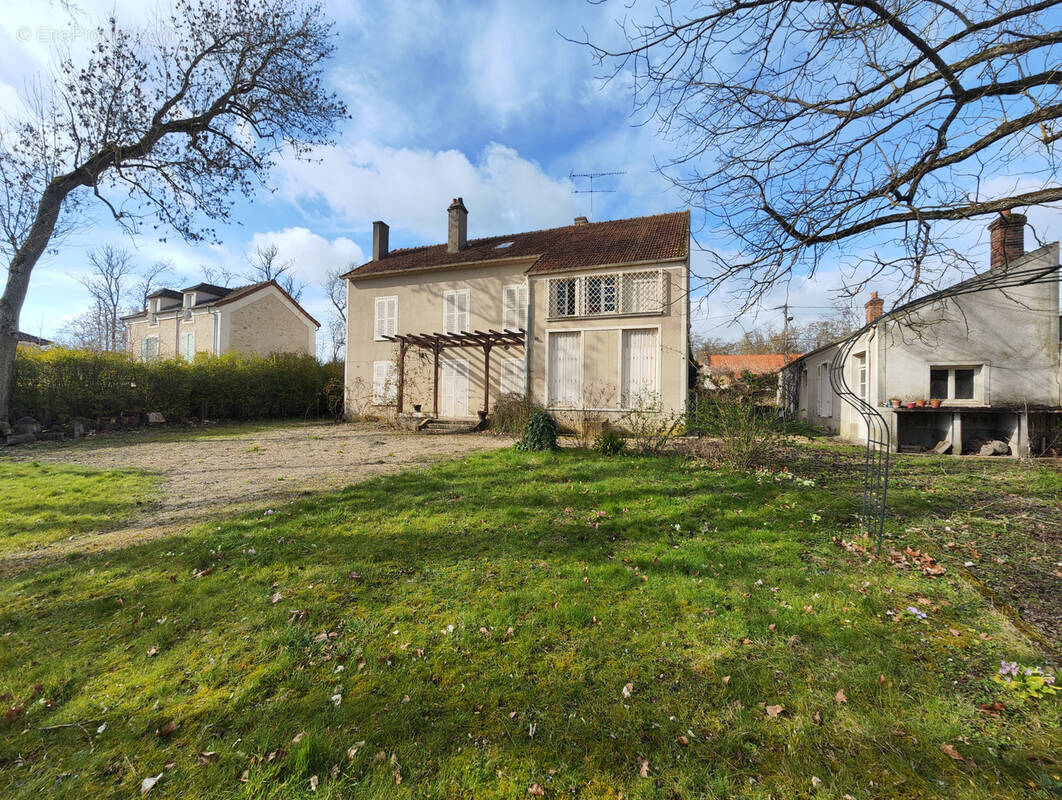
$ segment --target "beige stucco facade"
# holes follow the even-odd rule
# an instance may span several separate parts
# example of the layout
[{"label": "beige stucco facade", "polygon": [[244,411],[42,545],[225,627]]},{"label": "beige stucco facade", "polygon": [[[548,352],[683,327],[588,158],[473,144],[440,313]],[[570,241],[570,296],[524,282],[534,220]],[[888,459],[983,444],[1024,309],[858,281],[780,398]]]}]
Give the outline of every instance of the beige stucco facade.
[{"label": "beige stucco facade", "polygon": [[[468,330],[501,330],[513,318],[505,319],[505,287],[522,286],[526,303],[520,314],[526,321],[525,345],[494,346],[490,355],[489,410],[505,388],[512,389],[517,382],[531,397],[563,418],[575,407],[591,409],[600,417],[618,419],[627,411],[620,389],[624,382],[624,347],[636,337],[653,376],[641,403],[651,399],[665,412],[681,413],[686,404],[689,309],[688,286],[689,256],[678,260],[603,266],[572,271],[528,272],[536,258],[511,259],[387,275],[348,278],[348,307],[346,372],[347,410],[350,415],[392,413],[395,409],[395,392],[380,393],[380,377],[397,358],[397,344],[377,337],[377,303],[395,303],[396,318],[392,329],[399,334],[430,334],[446,331],[445,293],[468,291]],[[635,313],[551,314],[551,281],[580,281],[612,275],[621,287],[627,275],[657,276],[660,301],[649,311]],[[438,417],[474,418],[484,406],[484,354],[481,347],[446,348],[441,355]],[[403,410],[410,413],[416,403],[427,414],[433,414],[433,357],[430,351],[411,346],[404,360]],[[578,401],[561,402],[550,393],[551,338],[563,335],[576,371],[571,377]],[[390,380],[394,382],[398,369],[390,369]]]},{"label": "beige stucco facade", "polygon": [[[1004,289],[991,289],[942,300],[900,316],[884,318],[863,332],[844,364],[847,385],[877,408],[891,428],[893,448],[927,449],[940,441],[950,441],[956,455],[973,439],[998,439],[1009,442],[1012,455],[1025,455],[1036,450],[1037,414],[1062,407],[1062,358],[1060,354],[1060,319],[1058,274],[1052,280]],[[838,347],[830,346],[801,357],[791,368],[798,380],[794,408],[800,418],[852,441],[865,441],[865,423],[855,408],[842,401],[830,386],[827,370]],[[1054,243],[1027,254],[1013,263],[1012,269],[1047,268],[1059,265],[1059,245]],[[935,397],[941,400],[939,409],[906,409],[907,402],[922,401],[927,405]],[[905,404],[899,411],[891,408],[893,398]]]},{"label": "beige stucco facade", "polygon": [[[278,288],[272,285],[267,285],[227,303],[208,305],[204,308],[182,308],[180,301],[163,302],[156,314],[144,314],[126,321],[128,349],[133,356],[166,359],[186,357],[185,337],[191,336],[191,356],[201,353],[217,355],[233,352],[262,355],[281,352],[314,355],[316,350],[316,336],[317,324]],[[146,339],[154,339],[157,345],[145,351],[143,344]]]}]

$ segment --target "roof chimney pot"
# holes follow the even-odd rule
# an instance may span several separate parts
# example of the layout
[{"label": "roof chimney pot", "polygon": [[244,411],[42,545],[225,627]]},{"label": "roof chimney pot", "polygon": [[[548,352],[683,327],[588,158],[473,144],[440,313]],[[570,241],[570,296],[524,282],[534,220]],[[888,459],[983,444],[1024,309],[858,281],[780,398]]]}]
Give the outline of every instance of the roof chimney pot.
[{"label": "roof chimney pot", "polygon": [[449,253],[457,253],[467,247],[467,220],[468,212],[461,197],[453,198],[453,200],[448,210],[448,245],[447,249]]},{"label": "roof chimney pot", "polygon": [[382,221],[373,221],[373,261],[379,261],[388,256],[389,236],[389,226]]},{"label": "roof chimney pot", "polygon": [[884,303],[883,299],[879,298],[878,294],[875,290],[871,295],[870,299],[865,305],[865,319],[867,324],[872,323],[883,315]]},{"label": "roof chimney pot", "polygon": [[1025,253],[1024,242],[1024,229],[1027,218],[1023,215],[1013,213],[1009,210],[1000,211],[1000,216],[987,225],[990,232],[990,268],[994,270],[1000,268],[1005,268]]}]

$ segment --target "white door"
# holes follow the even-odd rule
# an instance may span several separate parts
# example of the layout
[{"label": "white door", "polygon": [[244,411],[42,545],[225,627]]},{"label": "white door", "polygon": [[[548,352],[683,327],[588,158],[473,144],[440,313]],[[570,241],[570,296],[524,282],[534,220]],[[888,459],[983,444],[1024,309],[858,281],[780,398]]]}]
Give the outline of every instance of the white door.
[{"label": "white door", "polygon": [[580,332],[550,333],[549,340],[549,406],[560,408],[578,408],[581,403],[582,368],[581,357],[582,344]]},{"label": "white door", "polygon": [[469,416],[468,407],[469,383],[469,361],[462,359],[442,360],[440,364],[441,398],[441,414],[445,417],[457,418]]},{"label": "white door", "polygon": [[657,332],[654,328],[643,330],[623,330],[622,335],[622,358],[621,401],[624,407],[655,407],[659,402],[659,389],[657,383]]}]

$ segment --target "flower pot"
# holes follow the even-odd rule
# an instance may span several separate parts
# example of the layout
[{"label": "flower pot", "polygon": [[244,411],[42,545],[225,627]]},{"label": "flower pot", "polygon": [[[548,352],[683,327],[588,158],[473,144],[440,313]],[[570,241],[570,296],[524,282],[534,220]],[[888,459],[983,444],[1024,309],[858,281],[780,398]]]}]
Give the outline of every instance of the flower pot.
[{"label": "flower pot", "polygon": [[930,402],[930,406],[933,408],[939,408],[941,404],[941,400],[937,399],[932,399]]},{"label": "flower pot", "polygon": [[891,402],[891,406],[894,408],[900,408],[901,406],[901,400],[897,399],[893,399],[889,402]]},{"label": "flower pot", "polygon": [[922,408],[926,405],[924,400],[917,400],[914,405],[918,408]]},{"label": "flower pot", "polygon": [[916,407],[916,403],[912,401],[906,404],[907,408],[909,409],[913,409]]}]

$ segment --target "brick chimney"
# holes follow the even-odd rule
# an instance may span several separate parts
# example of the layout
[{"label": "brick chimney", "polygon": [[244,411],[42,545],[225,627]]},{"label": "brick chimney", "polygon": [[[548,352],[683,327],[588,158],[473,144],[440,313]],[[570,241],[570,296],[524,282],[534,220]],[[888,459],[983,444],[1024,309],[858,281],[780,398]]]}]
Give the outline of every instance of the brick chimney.
[{"label": "brick chimney", "polygon": [[373,226],[373,261],[378,261],[388,256],[389,226],[382,221],[374,221]]},{"label": "brick chimney", "polygon": [[870,300],[865,305],[865,319],[867,324],[872,323],[883,315],[884,303],[883,299],[879,298],[877,291],[872,292]]},{"label": "brick chimney", "polygon": [[1001,212],[999,217],[988,225],[990,233],[990,268],[993,270],[1006,267],[1024,254],[1024,227],[1027,220],[1025,216],[1006,210]]},{"label": "brick chimney", "polygon": [[574,225],[576,226],[585,225],[589,224],[586,216],[578,216],[574,218]]},{"label": "brick chimney", "polygon": [[454,198],[448,209],[449,222],[448,227],[448,253],[456,253],[467,247],[467,220],[468,212],[461,197]]}]

